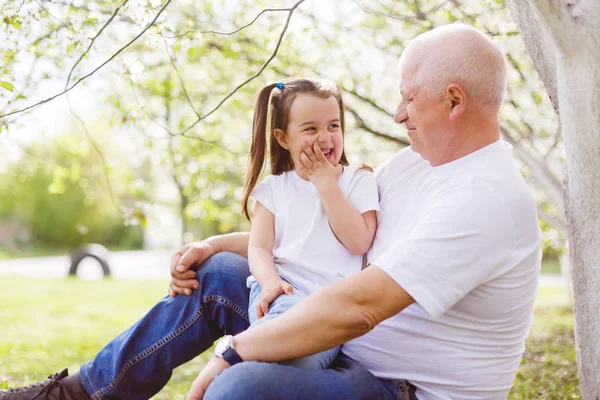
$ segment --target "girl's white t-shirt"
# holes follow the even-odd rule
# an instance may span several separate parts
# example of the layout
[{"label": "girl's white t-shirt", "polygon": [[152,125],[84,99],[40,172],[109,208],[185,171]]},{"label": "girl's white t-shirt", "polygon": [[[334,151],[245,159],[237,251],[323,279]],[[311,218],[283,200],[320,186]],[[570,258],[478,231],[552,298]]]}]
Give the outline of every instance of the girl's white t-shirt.
[{"label": "girl's white t-shirt", "polygon": [[[294,171],[289,171],[279,175],[272,175],[267,177],[255,187],[251,197],[258,201],[275,216],[275,238],[273,252],[274,261],[279,274],[304,294],[309,294],[322,287],[345,278],[360,271],[363,265],[363,256],[352,254],[336,237],[328,222],[328,218],[315,186],[310,182],[303,179]],[[371,210],[379,211],[379,203],[377,185],[374,174],[367,170],[359,170],[354,166],[345,167],[337,183],[344,194],[361,214]]]}]

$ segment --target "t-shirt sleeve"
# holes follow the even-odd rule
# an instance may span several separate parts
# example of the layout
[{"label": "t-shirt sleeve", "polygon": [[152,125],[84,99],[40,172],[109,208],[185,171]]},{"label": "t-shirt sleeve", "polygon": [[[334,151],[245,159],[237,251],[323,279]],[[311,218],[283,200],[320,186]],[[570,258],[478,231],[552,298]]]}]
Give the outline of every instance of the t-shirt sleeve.
[{"label": "t-shirt sleeve", "polygon": [[471,188],[465,187],[429,200],[422,215],[407,237],[394,243],[389,250],[372,262],[387,273],[405,290],[434,318],[439,317],[475,288],[491,279],[495,270],[504,264],[508,256],[500,250],[509,247],[513,240],[510,216],[501,200],[488,190],[473,184]]},{"label": "t-shirt sleeve", "polygon": [[375,176],[371,171],[365,170],[356,171],[352,181],[349,197],[351,203],[361,214],[371,210],[380,211],[378,190]]},{"label": "t-shirt sleeve", "polygon": [[251,194],[250,197],[259,202],[272,213],[275,214],[275,192],[274,187],[275,181],[274,176],[270,175],[257,184]]}]

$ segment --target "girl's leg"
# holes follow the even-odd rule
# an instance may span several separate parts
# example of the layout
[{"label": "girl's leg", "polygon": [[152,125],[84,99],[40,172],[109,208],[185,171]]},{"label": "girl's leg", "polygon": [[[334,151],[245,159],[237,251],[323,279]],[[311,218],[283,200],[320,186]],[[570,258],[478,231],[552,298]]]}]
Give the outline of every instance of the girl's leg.
[{"label": "girl's leg", "polygon": [[87,391],[93,399],[112,399],[147,400],[159,391],[169,380],[173,369],[200,354],[212,346],[214,341],[225,334],[236,334],[248,328],[248,301],[249,291],[245,283],[249,273],[247,259],[232,253],[218,253],[197,269],[197,276],[200,286],[199,290],[194,290],[191,296],[178,295],[175,299],[167,296],[157,303],[145,316],[103,348],[92,361],[83,365],[80,370],[80,376]]},{"label": "girl's leg", "polygon": [[[295,289],[293,295],[281,295],[270,305],[268,313],[260,319],[256,319],[256,307],[262,290],[258,282],[254,281],[251,285],[249,312],[251,328],[273,319],[282,314],[307,296],[303,293]],[[341,346],[337,347],[309,356],[298,359],[290,360],[280,363],[284,365],[294,366],[299,368],[319,370],[327,368],[333,361],[340,352]]]}]

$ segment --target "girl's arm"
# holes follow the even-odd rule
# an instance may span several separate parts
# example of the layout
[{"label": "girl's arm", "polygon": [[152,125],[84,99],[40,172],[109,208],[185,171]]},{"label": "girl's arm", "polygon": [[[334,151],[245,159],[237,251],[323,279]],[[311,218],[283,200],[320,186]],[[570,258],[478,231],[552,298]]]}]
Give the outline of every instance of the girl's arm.
[{"label": "girl's arm", "polygon": [[370,248],[374,238],[377,224],[376,211],[372,210],[361,214],[346,197],[337,183],[340,174],[339,169],[341,165],[335,166],[329,163],[321,151],[319,146],[316,142],[311,146],[306,146],[301,156],[299,168],[317,188],[331,227],[336,236],[348,250],[357,255],[365,254]]},{"label": "girl's arm", "polygon": [[273,257],[273,250],[275,233],[274,232],[275,218],[273,214],[259,202],[257,200],[254,210],[251,226],[250,237],[248,247],[248,259],[251,273],[263,288],[272,286],[282,281],[275,268]]},{"label": "girl's arm", "polygon": [[262,318],[262,316],[268,313],[269,305],[279,296],[283,294],[292,294],[293,290],[292,286],[281,278],[276,270],[273,258],[274,234],[275,216],[257,200],[254,211],[254,215],[252,221],[249,245],[248,250],[248,258],[251,272],[261,287],[261,292],[256,310],[257,318]]},{"label": "girl's arm", "polygon": [[344,246],[354,254],[361,255],[366,253],[372,245],[377,225],[377,218],[375,210],[371,210],[362,214],[352,205],[350,201],[343,193],[337,182],[329,182],[314,183],[318,191],[332,229],[337,238],[341,241]]}]

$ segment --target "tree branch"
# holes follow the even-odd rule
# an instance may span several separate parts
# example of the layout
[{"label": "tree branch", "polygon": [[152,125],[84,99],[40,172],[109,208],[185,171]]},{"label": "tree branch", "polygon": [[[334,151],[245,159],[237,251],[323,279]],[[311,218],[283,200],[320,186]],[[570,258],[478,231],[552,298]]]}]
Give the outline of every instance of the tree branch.
[{"label": "tree branch", "polygon": [[111,202],[116,209],[119,210],[119,207],[117,203],[109,176],[109,169],[104,152],[100,148],[91,135],[85,123],[79,115],[75,113],[70,102],[68,95],[67,94],[66,98],[69,110],[72,115],[78,120],[82,127],[84,131],[86,137],[98,155],[100,159],[103,166],[105,180]]},{"label": "tree branch", "polygon": [[198,118],[202,118],[201,117],[199,113],[194,106],[189,96],[186,88],[175,62],[174,56],[170,53],[166,40],[164,40],[165,46],[165,50],[167,53],[169,57],[172,66],[178,78],[181,88],[190,107]]},{"label": "tree branch", "polygon": [[110,62],[118,55],[139,39],[149,28],[153,26],[157,19],[171,2],[173,0],[167,0],[163,6],[152,21],[133,39],[120,49],[104,62],[92,71],[75,82],[72,86],[53,96],[34,104],[27,107],[4,114],[0,115],[0,119],[1,118],[20,113],[36,107],[46,103],[69,92],[80,83],[84,80],[91,76],[103,67]]},{"label": "tree branch", "polygon": [[390,117],[393,118],[394,114],[394,113],[388,111],[378,104],[372,99],[363,96],[359,94],[354,90],[343,87],[344,92],[350,93],[351,94],[357,98],[365,102],[370,105],[377,110]]},{"label": "tree branch", "polygon": [[73,66],[70,71],[65,85],[65,90],[67,89],[71,78],[72,74],[77,66],[88,53],[92,47],[95,41],[101,34],[104,30],[114,19],[118,13],[121,8],[127,4],[129,0],[124,0],[115,10],[111,16],[108,20],[91,40],[91,41],[87,49],[83,52],[79,58]]},{"label": "tree branch", "polygon": [[417,11],[414,15],[408,16],[404,15],[396,14],[391,11],[388,14],[384,13],[375,11],[368,8],[362,4],[357,0],[354,2],[365,12],[374,16],[388,18],[401,21],[408,22],[415,22],[415,20],[419,20],[427,22],[430,22],[427,17],[428,14],[432,13],[437,11],[443,7],[447,4],[451,2],[451,0],[445,1],[427,10],[423,11],[420,9],[420,5],[417,1],[415,4]]},{"label": "tree branch", "polygon": [[198,119],[188,127],[178,134],[182,135],[190,130],[201,121],[205,119],[212,114],[234,94],[241,88],[251,81],[258,77],[275,57],[278,51],[289,25],[292,15],[298,6],[306,0],[300,0],[288,11],[288,15],[283,29],[280,34],[275,48],[268,59],[263,64],[258,71],[235,88],[218,103],[218,105]]},{"label": "tree branch", "polygon": [[223,32],[211,30],[189,30],[181,34],[177,34],[173,36],[163,36],[163,38],[168,39],[172,39],[181,37],[186,35],[190,33],[213,34],[220,35],[227,35],[227,36],[235,34],[250,26],[262,15],[267,12],[274,12],[285,11],[289,12],[292,8],[268,8],[270,9],[265,9],[260,12],[251,22],[235,30],[230,32]]},{"label": "tree branch", "polygon": [[535,174],[535,178],[546,188],[547,192],[560,215],[564,216],[563,193],[562,186],[554,174],[549,170],[547,166],[533,156],[521,146],[519,142],[514,138],[507,128],[501,126],[500,128],[504,139],[512,145],[520,160],[524,162]]},{"label": "tree branch", "polygon": [[377,131],[369,126],[364,121],[356,111],[350,106],[346,105],[345,109],[353,116],[356,122],[357,127],[365,131],[370,133],[375,136],[398,144],[402,147],[406,147],[410,145],[410,141],[404,138],[396,137]]},{"label": "tree branch", "polygon": [[538,204],[537,210],[538,208],[538,216],[550,225],[561,232],[566,233],[567,231],[567,227],[566,222],[562,219],[551,215],[547,212]]}]

